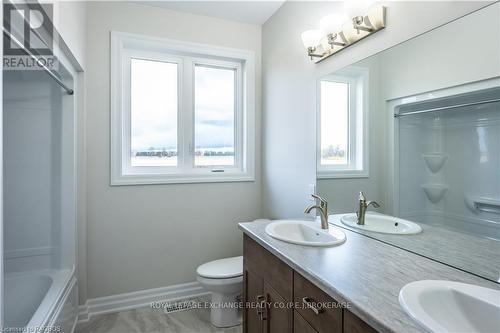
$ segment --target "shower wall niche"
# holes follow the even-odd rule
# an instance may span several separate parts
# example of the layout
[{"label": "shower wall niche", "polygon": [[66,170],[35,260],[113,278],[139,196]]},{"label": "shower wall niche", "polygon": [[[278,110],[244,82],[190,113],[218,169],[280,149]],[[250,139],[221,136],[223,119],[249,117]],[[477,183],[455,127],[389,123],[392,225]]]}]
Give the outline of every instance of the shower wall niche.
[{"label": "shower wall niche", "polygon": [[401,105],[396,108],[396,186],[399,216],[415,221],[484,237],[500,240],[500,87],[496,86],[491,88]]}]

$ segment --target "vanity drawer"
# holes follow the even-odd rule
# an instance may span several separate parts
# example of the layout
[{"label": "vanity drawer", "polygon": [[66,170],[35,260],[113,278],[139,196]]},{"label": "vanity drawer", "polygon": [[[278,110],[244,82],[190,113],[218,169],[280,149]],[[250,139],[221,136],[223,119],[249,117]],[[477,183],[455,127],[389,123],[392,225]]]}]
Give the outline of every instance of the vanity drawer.
[{"label": "vanity drawer", "polygon": [[248,269],[258,273],[264,280],[267,283],[281,295],[285,300],[290,301],[293,299],[292,293],[293,291],[293,270],[287,265],[269,252],[249,237],[244,234],[243,253]]},{"label": "vanity drawer", "polygon": [[[294,274],[294,302],[298,305],[297,310],[304,319],[319,333],[341,333],[343,328],[343,310],[335,300],[296,272]],[[321,304],[329,305],[322,308]]]},{"label": "vanity drawer", "polygon": [[346,309],[344,312],[344,333],[377,333],[377,331],[370,326],[369,325]]},{"label": "vanity drawer", "polygon": [[296,333],[317,333],[317,331],[313,328],[310,325],[297,311],[294,311],[294,321],[293,332]]}]

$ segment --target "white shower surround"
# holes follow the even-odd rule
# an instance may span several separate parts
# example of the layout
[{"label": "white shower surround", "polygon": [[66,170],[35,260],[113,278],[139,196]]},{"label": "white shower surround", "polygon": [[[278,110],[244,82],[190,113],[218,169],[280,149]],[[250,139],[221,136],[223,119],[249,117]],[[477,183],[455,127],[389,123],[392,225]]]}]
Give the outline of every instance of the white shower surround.
[{"label": "white shower surround", "polygon": [[[416,150],[412,152],[415,159],[421,160],[421,165],[414,161],[406,161],[414,166],[400,166],[400,124],[398,119],[393,117],[393,113],[398,113],[398,108],[407,104],[428,101],[500,86],[500,77],[438,90],[388,101],[387,106],[387,113],[389,121],[389,141],[393,143],[394,148],[390,155],[389,164],[392,165],[389,178],[392,182],[389,195],[392,199],[394,215],[421,222],[434,223],[438,220],[446,226],[483,236],[497,238],[491,235],[498,235],[499,224],[494,222],[494,216],[490,214],[477,215],[466,208],[466,197],[471,194],[482,195],[469,188],[458,189],[459,175],[452,175],[447,172],[446,165],[438,172],[426,169],[422,154],[433,153],[442,153],[450,156],[447,150],[452,143],[443,141],[443,132],[436,136],[432,131],[441,131],[441,128],[430,129],[431,133],[426,136],[425,142],[419,142],[420,148],[432,146],[432,152]],[[408,190],[406,194],[406,203],[411,202],[411,207],[401,203],[400,182],[400,169],[411,170],[413,176],[412,183],[405,186]],[[446,200],[447,195],[453,195],[464,194],[464,200]],[[428,193],[430,188],[443,188],[438,199],[437,193]],[[415,141],[422,139],[421,134],[414,136]],[[448,157],[447,163],[454,163],[452,157]],[[421,126],[413,128],[420,134]],[[495,152],[495,147],[489,149]],[[409,147],[409,149],[416,149],[416,147]],[[460,190],[473,192],[475,193],[464,192]],[[457,145],[461,143],[455,140]],[[495,172],[493,169],[488,172]]]},{"label": "white shower surround", "polygon": [[[2,327],[31,332],[48,330],[49,331],[72,332],[76,323],[78,308],[78,295],[76,273],[76,246],[77,168],[76,164],[77,136],[77,111],[81,92],[77,77],[77,67],[57,44],[53,49],[61,66],[67,70],[59,72],[66,84],[74,85],[75,95],[68,95],[57,85],[46,73],[39,73],[38,81],[14,76],[10,83],[4,76],[4,96],[3,113],[10,116],[4,118],[4,146],[10,160],[4,158],[4,165],[10,163],[10,167],[3,170],[9,182],[4,182],[4,201],[9,198],[4,207],[4,235],[7,240],[3,250],[4,259],[2,307],[4,312]],[[27,146],[36,152],[36,147],[43,147],[42,154],[23,154]],[[30,99],[29,91],[36,97]],[[10,126],[5,132],[5,126]]]},{"label": "white shower surround", "polygon": [[68,304],[70,310],[76,311],[77,304],[76,299],[76,281],[73,270],[40,270],[36,271],[6,274],[4,280],[5,296],[4,301],[6,305],[6,318],[5,327],[23,327],[29,332],[35,332],[38,327],[47,327],[53,325],[59,325],[63,323],[66,327],[75,325],[75,321],[62,316],[61,309],[64,304]]}]

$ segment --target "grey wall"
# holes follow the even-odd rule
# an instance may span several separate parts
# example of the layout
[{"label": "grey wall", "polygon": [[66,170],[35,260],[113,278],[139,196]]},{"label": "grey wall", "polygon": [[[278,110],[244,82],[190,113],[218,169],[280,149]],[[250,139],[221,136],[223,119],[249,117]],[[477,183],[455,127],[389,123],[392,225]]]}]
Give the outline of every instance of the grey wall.
[{"label": "grey wall", "polygon": [[85,58],[86,20],[86,10],[87,6],[86,1],[77,1],[57,0],[53,2],[53,21],[54,25],[71,51],[73,55],[80,65],[84,68],[86,62]]},{"label": "grey wall", "polygon": [[[88,161],[87,165],[88,189],[87,264],[88,297],[91,298],[194,281],[196,266],[207,261],[241,254],[242,239],[237,227],[237,221],[259,218],[261,209],[260,141],[261,93],[261,27],[176,12],[142,5],[119,2],[88,2],[87,54],[87,140]],[[256,57],[256,115],[257,119],[256,152],[256,181],[242,183],[194,184],[110,187],[110,180],[110,65],[110,34],[111,30],[252,50]]]},{"label": "grey wall", "polygon": [[[334,12],[339,4],[334,2],[286,2],[274,16],[264,24],[262,33],[263,67],[263,204],[264,215],[268,217],[293,217],[301,216],[303,207],[309,202],[309,184],[316,184],[315,155],[315,110],[316,106],[315,95],[316,78],[346,66],[486,5],[488,2],[387,2],[387,28],[318,64],[309,61],[300,39],[300,33],[305,30],[317,27],[320,18],[330,12]],[[372,141],[370,148],[370,179],[339,179],[330,181],[335,190],[330,198],[330,206],[333,211],[351,211],[357,191],[364,188],[369,195],[383,193],[382,184],[386,181],[382,166],[386,157],[383,149],[379,150],[379,145],[385,145],[373,134],[384,130],[385,123],[371,115],[369,125],[370,137]]]}]

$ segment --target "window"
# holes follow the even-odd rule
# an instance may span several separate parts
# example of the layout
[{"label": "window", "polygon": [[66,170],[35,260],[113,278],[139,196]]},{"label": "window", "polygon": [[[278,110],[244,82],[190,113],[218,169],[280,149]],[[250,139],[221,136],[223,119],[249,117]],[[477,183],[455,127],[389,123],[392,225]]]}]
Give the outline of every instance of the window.
[{"label": "window", "polygon": [[235,69],[229,68],[214,67],[202,65],[196,65],[195,70],[195,166],[235,166],[235,137],[236,81],[237,73]]},{"label": "window", "polygon": [[112,138],[111,185],[170,183],[241,181],[252,181],[254,177],[253,159],[254,155],[254,81],[253,56],[252,52],[150,38],[112,32]]},{"label": "window", "polygon": [[164,166],[177,167],[177,142],[178,84],[177,86],[178,65],[174,63],[131,58],[130,94],[131,102],[131,167]]},{"label": "window", "polygon": [[318,141],[317,162],[318,178],[341,178],[368,177],[368,148],[365,142],[367,136],[366,119],[367,87],[368,73],[362,69],[357,70],[349,69],[349,71],[344,71],[339,75],[330,75],[319,80],[318,87]]}]

